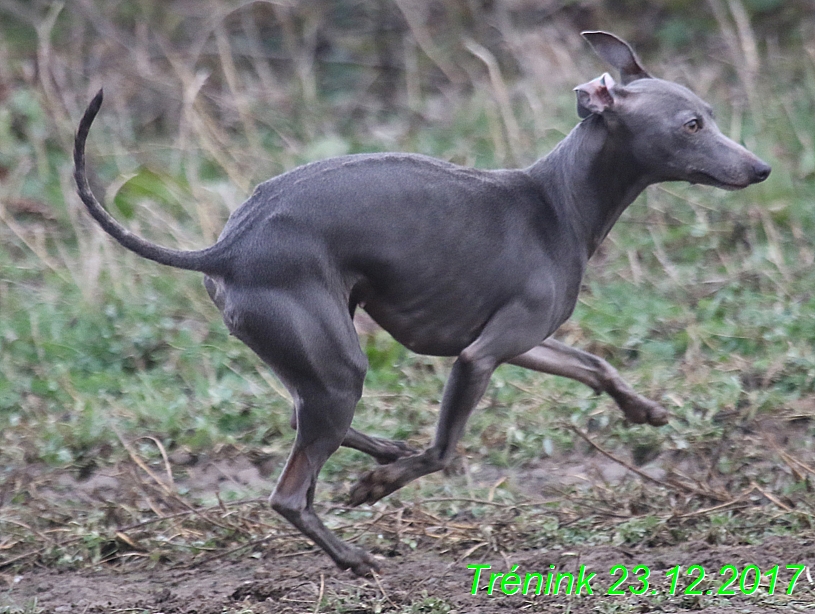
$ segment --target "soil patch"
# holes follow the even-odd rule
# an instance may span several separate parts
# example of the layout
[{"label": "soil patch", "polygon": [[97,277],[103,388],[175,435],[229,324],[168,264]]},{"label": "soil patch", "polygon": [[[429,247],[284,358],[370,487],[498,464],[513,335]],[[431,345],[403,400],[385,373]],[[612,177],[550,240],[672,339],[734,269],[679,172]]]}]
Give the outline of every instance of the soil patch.
[{"label": "soil patch", "polygon": [[[787,564],[811,564],[815,558],[815,540],[773,537],[759,544],[736,546],[715,546],[697,540],[675,547],[630,549],[608,546],[569,550],[542,550],[508,553],[503,557],[456,559],[432,552],[418,552],[383,560],[383,574],[377,579],[356,578],[335,568],[321,553],[309,552],[292,556],[209,564],[197,569],[175,568],[159,565],[149,570],[99,569],[66,573],[35,569],[15,577],[3,576],[6,586],[0,605],[36,608],[45,614],[101,613],[133,610],[185,614],[212,614],[229,611],[275,612],[393,611],[440,612],[503,612],[520,610],[534,612],[588,612],[611,611],[654,612],[756,612],[807,609],[815,602],[810,575],[804,572],[790,595],[785,594],[792,572],[784,569]],[[553,565],[557,573],[573,573],[577,578],[580,568],[597,575],[590,580],[594,594],[568,595],[564,581],[559,595],[535,595],[534,582],[527,594],[504,595],[498,581],[489,595],[487,573],[505,573],[516,566],[521,578],[532,572],[547,573]],[[766,581],[752,596],[743,594],[737,581],[733,586],[737,595],[721,596],[715,594],[726,578],[718,573],[723,565],[734,565],[740,572],[747,565],[757,565],[764,573],[776,565],[782,566],[774,596],[768,595]],[[631,573],[636,566],[647,566],[651,572],[648,591],[640,597],[631,593],[628,587],[643,588]],[[627,568],[630,580],[619,585],[627,593],[622,596],[607,595],[610,587],[622,572],[608,574],[616,564]],[[684,575],[690,565],[701,565],[707,574],[696,588],[702,595],[683,594],[698,574]],[[675,597],[669,595],[670,581],[664,573],[677,564],[683,567]],[[466,565],[491,565],[483,571],[477,594],[470,594],[475,571]],[[745,587],[750,590],[753,580],[749,577]],[[512,592],[511,582],[504,587]]]}]

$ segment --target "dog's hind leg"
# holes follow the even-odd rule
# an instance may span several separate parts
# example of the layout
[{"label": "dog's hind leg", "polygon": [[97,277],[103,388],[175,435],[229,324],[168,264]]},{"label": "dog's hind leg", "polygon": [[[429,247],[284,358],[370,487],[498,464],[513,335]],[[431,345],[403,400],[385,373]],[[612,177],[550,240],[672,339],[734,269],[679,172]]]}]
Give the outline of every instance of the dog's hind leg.
[{"label": "dog's hind leg", "polygon": [[341,540],[324,525],[313,509],[314,495],[318,474],[325,461],[339,447],[340,439],[335,433],[327,433],[318,426],[324,423],[321,418],[327,410],[339,418],[347,417],[348,423],[358,400],[352,396],[340,398],[336,395],[325,397],[321,395],[312,396],[307,393],[301,396],[298,409],[299,427],[291,453],[270,500],[272,507],[328,554],[341,569],[349,569],[357,575],[367,575],[372,571],[378,570],[378,565],[368,553]]},{"label": "dog's hind leg", "polygon": [[368,362],[361,350],[348,312],[335,304],[331,297],[312,288],[304,297],[293,296],[291,292],[253,290],[246,292],[231,292],[225,302],[224,319],[231,331],[254,351],[277,373],[294,396],[297,432],[291,453],[270,499],[273,508],[326,552],[341,569],[351,569],[356,575],[367,575],[378,566],[368,553],[341,540],[324,525],[312,508],[318,475],[324,463],[345,439],[360,395]]}]

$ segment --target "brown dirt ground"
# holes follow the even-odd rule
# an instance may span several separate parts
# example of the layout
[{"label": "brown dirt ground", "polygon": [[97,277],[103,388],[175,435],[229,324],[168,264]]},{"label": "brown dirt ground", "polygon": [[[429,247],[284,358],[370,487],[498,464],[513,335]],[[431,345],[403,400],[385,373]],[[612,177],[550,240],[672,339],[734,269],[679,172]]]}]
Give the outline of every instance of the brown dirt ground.
[{"label": "brown dirt ground", "polygon": [[[522,572],[548,570],[551,563],[567,571],[582,565],[598,573],[592,583],[595,594],[579,596],[505,596],[497,590],[490,596],[483,589],[475,595],[470,594],[473,572],[453,559],[430,552],[418,552],[385,561],[380,579],[359,579],[335,568],[323,555],[316,553],[259,560],[247,559],[232,563],[214,563],[195,569],[173,569],[161,566],[148,571],[124,572],[109,568],[67,573],[35,569],[15,578],[1,577],[15,588],[0,597],[0,604],[20,606],[35,602],[46,613],[83,613],[139,611],[192,614],[210,614],[248,609],[253,612],[283,613],[344,611],[349,612],[370,612],[369,605],[358,609],[354,602],[381,603],[382,611],[397,610],[416,602],[419,595],[445,599],[458,613],[475,612],[491,613],[519,610],[534,612],[667,612],[704,611],[711,613],[810,610],[815,602],[811,583],[803,576],[790,597],[780,587],[774,596],[747,597],[685,596],[665,598],[668,582],[663,572],[676,564],[705,566],[709,573],[728,563],[741,567],[752,563],[763,569],[795,562],[811,564],[815,555],[815,541],[790,538],[772,538],[759,545],[727,547],[693,541],[677,547],[633,550],[608,546],[567,552],[540,550],[512,553],[506,558]],[[652,571],[652,586],[662,592],[657,595],[615,597],[606,595],[612,579],[607,570],[621,563],[631,570],[636,565],[647,565]],[[504,560],[487,560],[497,571],[507,569]],[[318,610],[317,601],[321,593],[326,600]],[[718,576],[713,584],[703,584],[700,588],[719,586]],[[403,611],[435,611],[409,608]]]},{"label": "brown dirt ground", "polygon": [[[176,476],[173,493],[159,487],[163,464],[156,462],[149,477],[144,465],[125,460],[89,469],[54,470],[27,464],[0,485],[0,511],[12,533],[0,536],[0,614],[50,614],[134,612],[197,614],[229,612],[279,613],[348,612],[457,613],[523,611],[552,613],[809,611],[815,608],[812,572],[803,573],[791,595],[784,594],[790,574],[785,565],[815,563],[815,530],[794,536],[772,535],[727,539],[727,546],[701,533],[683,542],[655,540],[636,547],[590,545],[550,547],[534,522],[524,526],[516,504],[500,506],[488,523],[471,515],[468,508],[448,522],[417,506],[391,499],[366,512],[367,521],[328,501],[341,501],[349,483],[322,483],[334,523],[359,523],[355,533],[378,544],[383,570],[378,578],[357,578],[339,569],[277,518],[264,503],[281,458],[257,457],[235,450],[226,450],[208,459],[171,454],[168,462]],[[696,496],[678,491],[660,498],[643,486],[640,499],[626,494],[631,510],[615,508],[615,495],[647,483],[619,464],[584,447],[581,452],[512,470],[467,465],[465,474],[428,476],[430,490],[444,492],[444,484],[459,480],[454,492],[466,492],[465,482],[480,487],[505,481],[519,497],[546,502],[545,492],[583,481],[589,492],[610,493],[610,505],[600,521],[613,524],[644,514],[670,516],[672,510],[658,507],[671,497],[680,503]],[[466,565],[489,564],[493,572],[505,573],[516,564],[519,575],[534,572],[577,572],[581,565],[595,574],[592,595],[503,595],[499,589],[488,595],[486,574],[476,595],[470,593],[474,574]],[[64,544],[84,539],[94,528],[111,541],[114,530],[120,547],[110,563],[60,563],[43,548],[30,557],[24,553],[46,542],[32,539],[33,534]],[[723,577],[718,574],[723,565],[756,565],[764,572],[780,564],[778,587],[771,597],[763,584],[753,595],[716,596]],[[748,513],[753,510],[768,523],[792,506],[809,519],[808,508],[761,491],[749,501],[744,496],[717,507]],[[597,516],[596,500],[580,496],[566,504],[555,495],[548,500],[553,505],[534,508],[537,520],[557,516],[561,527],[586,516]],[[702,565],[707,573],[700,595],[669,595],[665,571],[676,565]],[[643,564],[651,570],[649,590],[643,596],[606,594],[613,580],[608,570],[622,564],[632,573],[624,587],[635,586],[633,567]],[[677,466],[689,473],[699,473],[689,460],[678,462],[667,455],[639,468],[657,480],[667,479]],[[411,547],[394,524],[417,527]],[[191,555],[195,532],[214,538]],[[216,493],[225,500],[192,511],[189,502],[212,500]],[[751,465],[754,470],[769,474],[773,456]],[[746,451],[752,435],[741,435],[739,445]],[[397,545],[388,554],[388,541],[395,532]],[[770,449],[761,438],[750,449]],[[683,574],[678,592],[682,593],[690,579]],[[151,518],[180,519],[153,524]],[[634,504],[645,506],[645,512],[634,510]],[[238,547],[254,539],[254,547]]]},{"label": "brown dirt ground", "polygon": [[[711,545],[701,538],[674,546],[644,547],[587,546],[571,549],[524,549],[523,540],[515,543],[515,550],[469,549],[469,543],[446,551],[421,543],[414,549],[405,548],[382,560],[382,575],[374,579],[357,578],[334,567],[324,554],[288,540],[194,566],[180,556],[174,561],[128,563],[126,555],[111,563],[60,572],[40,562],[0,571],[0,612],[57,614],[127,612],[131,611],[188,614],[231,612],[297,613],[304,612],[444,612],[434,600],[441,600],[457,613],[521,611],[540,612],[750,612],[810,610],[815,604],[811,575],[803,574],[791,596],[784,594],[790,573],[782,568],[789,564],[811,565],[815,560],[815,536],[773,537],[751,545]],[[488,577],[483,575],[478,594],[470,594],[474,574],[467,564],[489,564],[493,572],[507,572],[514,564],[521,575],[531,572],[547,573],[553,564],[559,572],[577,572],[581,565],[598,574],[592,581],[593,595],[503,595],[498,587],[491,595],[486,592]],[[715,592],[723,579],[717,573],[726,563],[739,567],[753,563],[764,571],[781,564],[777,593],[770,597],[763,586],[752,596],[668,595],[665,571],[676,565],[703,565],[709,576],[698,588]],[[30,466],[22,480],[39,484],[36,495],[57,504],[66,493],[91,507],[111,498],[121,501],[137,489],[144,498],[147,482],[127,482],[135,475],[132,468],[96,472],[79,480],[71,473],[40,475]],[[194,463],[182,484],[198,496],[216,487],[221,493],[229,485],[267,492],[271,485],[262,463],[252,462],[240,455]],[[652,571],[650,589],[644,596],[610,596],[606,594],[614,578],[608,572],[613,565],[624,565],[633,573],[634,566],[645,565]],[[556,475],[559,481],[586,474],[604,475],[607,484],[623,477],[625,470],[596,457],[589,461],[584,457],[571,463],[562,458]],[[509,477],[516,484],[535,484],[554,473],[546,465],[517,471]],[[500,471],[487,467],[485,479],[492,482]],[[680,593],[690,580],[683,576]],[[650,473],[659,475],[659,466],[653,466]],[[627,585],[638,586],[631,575]]]}]

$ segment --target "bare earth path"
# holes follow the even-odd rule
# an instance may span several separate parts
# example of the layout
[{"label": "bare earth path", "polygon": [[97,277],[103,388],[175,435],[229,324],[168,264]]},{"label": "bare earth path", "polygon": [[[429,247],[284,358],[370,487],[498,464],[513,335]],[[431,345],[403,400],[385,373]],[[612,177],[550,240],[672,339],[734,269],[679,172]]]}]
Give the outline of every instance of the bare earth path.
[{"label": "bare earth path", "polygon": [[[331,526],[379,556],[383,573],[375,578],[357,578],[339,569],[268,508],[266,499],[281,459],[225,447],[207,459],[172,453],[166,461],[125,458],[88,468],[24,465],[7,475],[0,488],[0,614],[82,614],[128,612],[196,614],[243,613],[388,612],[426,614],[485,612],[739,612],[810,611],[815,607],[813,572],[815,542],[809,493],[799,471],[815,465],[815,458],[796,429],[767,422],[750,432],[732,434],[732,450],[745,460],[739,474],[710,472],[709,452],[666,453],[636,468],[625,451],[617,450],[615,460],[597,444],[577,446],[573,452],[511,469],[464,463],[452,475],[433,475],[374,506],[349,509],[343,502],[360,466],[342,467],[324,485],[321,506]],[[766,443],[771,432],[791,453]],[[475,567],[481,574],[473,595]],[[789,485],[796,474],[798,490]],[[705,483],[691,476],[708,476]]]},{"label": "bare earth path", "polygon": [[[743,596],[736,582],[736,596],[696,595],[665,596],[670,583],[663,572],[675,565],[702,565],[715,580],[698,585],[702,594],[722,584],[718,571],[726,563],[741,567],[752,563],[764,570],[778,564],[811,564],[815,558],[815,540],[773,537],[761,544],[741,546],[713,546],[698,540],[676,547],[633,550],[607,546],[569,551],[537,551],[505,553],[508,562],[518,566],[519,575],[534,571],[547,572],[551,564],[573,572],[581,565],[598,574],[590,582],[594,594],[578,596],[521,594],[503,595],[497,582],[490,596],[485,571],[478,594],[471,594],[474,572],[465,565],[490,564],[494,571],[507,571],[504,560],[474,559],[460,563],[432,552],[417,552],[385,561],[384,573],[377,580],[356,578],[338,570],[320,554],[258,560],[249,558],[232,563],[212,563],[197,569],[174,569],[159,565],[150,570],[128,572],[103,568],[65,573],[35,569],[4,581],[13,583],[13,589],[0,595],[0,605],[23,607],[35,603],[42,612],[67,613],[138,611],[195,614],[211,614],[229,611],[276,612],[367,612],[371,611],[442,612],[450,610],[432,608],[443,601],[457,612],[598,612],[602,611],[665,612],[703,611],[710,612],[756,612],[810,610],[815,602],[811,581],[803,573],[791,595],[785,595],[786,575],[771,598],[761,586],[753,597]],[[608,596],[613,579],[607,572],[614,565],[634,566],[643,564],[651,569],[651,588],[646,595]],[[414,609],[424,600],[426,609]]]}]

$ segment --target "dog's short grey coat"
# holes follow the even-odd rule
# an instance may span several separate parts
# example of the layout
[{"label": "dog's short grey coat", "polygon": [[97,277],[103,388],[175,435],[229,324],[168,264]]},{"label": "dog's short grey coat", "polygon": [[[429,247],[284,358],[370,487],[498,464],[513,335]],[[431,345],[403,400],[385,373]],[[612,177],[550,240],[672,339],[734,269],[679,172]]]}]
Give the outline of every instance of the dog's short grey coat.
[{"label": "dog's short grey coat", "polygon": [[[626,207],[647,185],[663,181],[689,181],[735,190],[766,179],[771,168],[718,130],[708,105],[681,85],[649,77],[627,43],[606,32],[583,33],[602,58],[621,72],[619,85],[607,74],[577,87],[578,114],[585,119],[547,156],[522,170],[477,170],[414,154],[374,154],[339,157],[306,165],[261,184],[229,220],[215,246],[189,253],[164,248],[135,236],[115,221],[93,197],[84,174],[84,145],[91,124],[102,103],[100,91],[80,123],[75,146],[75,174],[81,198],[101,227],[128,249],[162,264],[206,273],[205,285],[230,331],[259,355],[282,380],[294,398],[293,426],[298,430],[292,452],[271,498],[272,506],[328,553],[339,566],[364,575],[379,566],[365,551],[344,543],[323,525],[311,507],[318,474],[325,460],[342,444],[370,453],[382,466],[366,474],[351,491],[352,503],[374,502],[420,476],[442,469],[450,462],[469,415],[485,391],[494,368],[505,362],[576,379],[613,396],[629,420],[660,425],[668,419],[665,409],[635,393],[606,361],[548,338],[572,314],[587,261]],[[420,454],[398,442],[366,436],[350,427],[368,365],[351,321],[360,306],[401,343],[416,352],[457,357],[444,391],[434,444]]]}]

